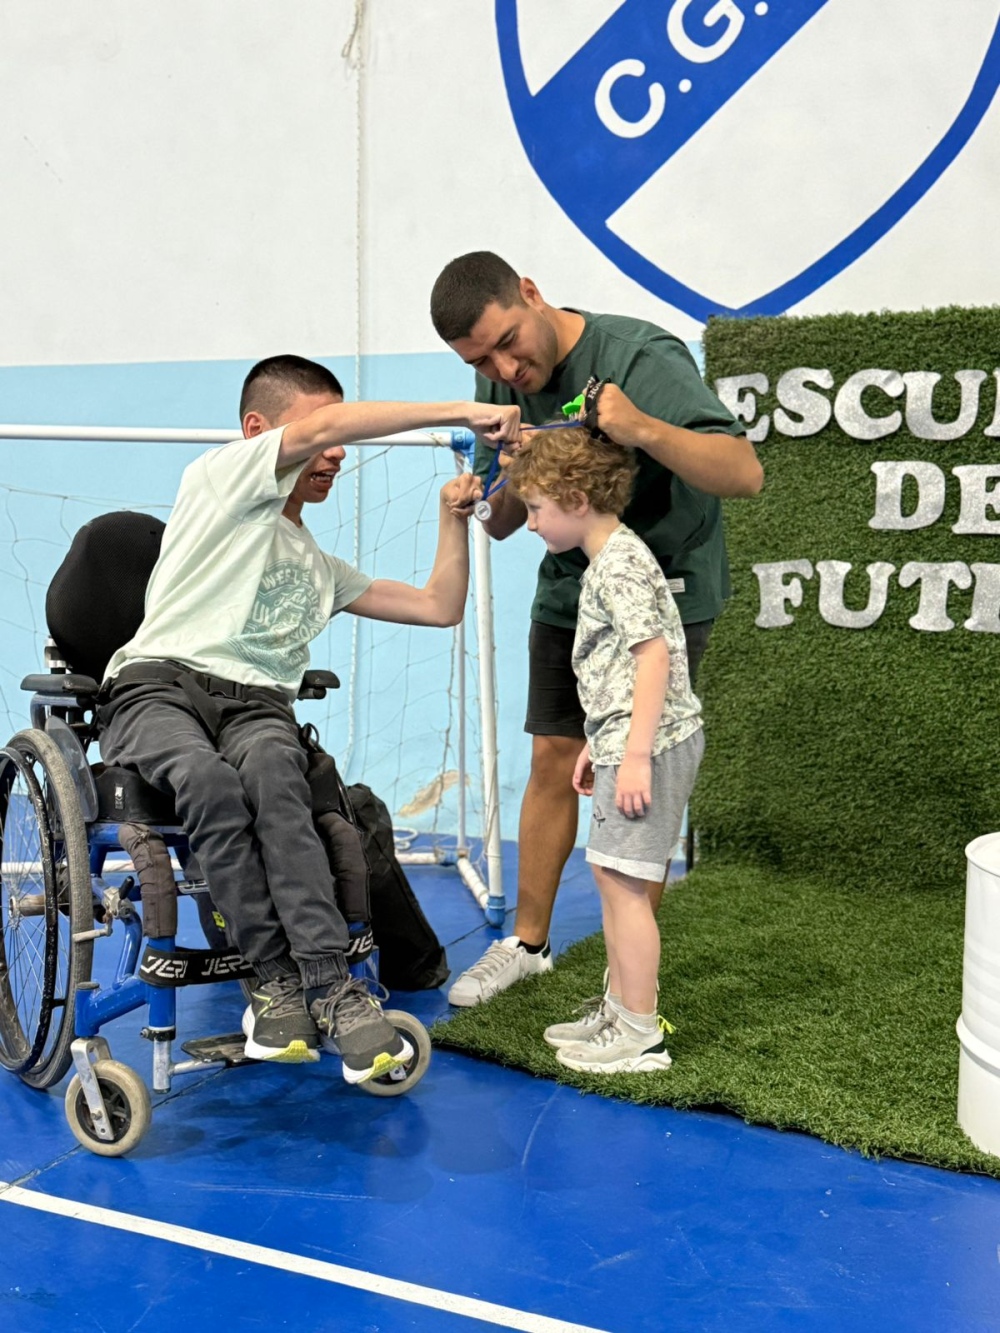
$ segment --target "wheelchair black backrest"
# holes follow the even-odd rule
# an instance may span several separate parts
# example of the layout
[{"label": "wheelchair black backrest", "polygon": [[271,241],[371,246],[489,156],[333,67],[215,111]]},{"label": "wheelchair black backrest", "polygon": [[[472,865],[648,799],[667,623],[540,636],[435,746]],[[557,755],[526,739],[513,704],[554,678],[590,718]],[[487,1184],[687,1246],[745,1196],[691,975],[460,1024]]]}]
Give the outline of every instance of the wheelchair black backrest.
[{"label": "wheelchair black backrest", "polygon": [[153,516],[122,510],[97,517],[79,529],[47,592],[45,609],[49,632],[72,670],[101,682],[111,656],[136,633],[143,618],[146,586],[159,554],[165,524]]}]

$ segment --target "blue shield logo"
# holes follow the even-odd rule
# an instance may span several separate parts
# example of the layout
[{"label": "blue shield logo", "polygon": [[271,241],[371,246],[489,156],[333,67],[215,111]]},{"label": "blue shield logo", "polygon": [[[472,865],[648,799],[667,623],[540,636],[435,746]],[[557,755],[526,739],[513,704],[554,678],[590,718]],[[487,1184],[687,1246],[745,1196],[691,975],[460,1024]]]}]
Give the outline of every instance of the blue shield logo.
[{"label": "blue shield logo", "polygon": [[712,313],[777,314],[793,306],[842,271],[887,233],[930,189],[963,148],[986,113],[1000,81],[1000,22],[995,5],[977,0],[866,0],[582,0],[556,8],[550,0],[495,0],[498,40],[507,93],[522,146],[543,184],[570,219],[616,266],[651,292],[702,322]]}]

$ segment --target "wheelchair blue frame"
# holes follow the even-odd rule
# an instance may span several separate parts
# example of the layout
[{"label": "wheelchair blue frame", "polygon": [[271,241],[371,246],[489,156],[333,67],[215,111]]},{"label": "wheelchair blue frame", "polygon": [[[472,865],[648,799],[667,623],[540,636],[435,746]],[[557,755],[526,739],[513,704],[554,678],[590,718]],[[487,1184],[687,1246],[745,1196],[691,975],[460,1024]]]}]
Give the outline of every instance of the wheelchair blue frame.
[{"label": "wheelchair blue frame", "polygon": [[[111,936],[115,919],[124,927],[124,938],[114,980],[108,989],[79,989],[75,1002],[75,1034],[82,1039],[96,1037],[103,1025],[144,1005],[148,1007],[148,1024],[144,1032],[156,1045],[161,1039],[171,1043],[176,1034],[176,990],[168,986],[153,986],[136,975],[143,947],[142,920],[133,912],[111,919],[107,929],[93,931],[94,938]],[[87,825],[92,889],[95,903],[100,903],[107,888],[103,876],[105,862],[110,852],[123,850],[119,835],[119,824],[98,821]],[[349,972],[355,978],[377,984],[377,947],[363,961],[349,964]],[[150,831],[159,834],[169,847],[187,847],[187,837],[174,826],[149,825]],[[180,1066],[170,1066],[166,1082],[160,1087],[157,1080],[158,1064],[154,1054],[154,1092],[170,1092],[170,1074],[187,1070],[193,1064],[203,1067],[219,1061],[186,1062]],[[146,938],[146,947],[167,953],[177,951],[176,936]],[[120,901],[141,902],[141,886],[128,876]],[[182,880],[178,885],[178,892],[188,896],[207,891],[207,885],[188,887]]]},{"label": "wheelchair blue frame", "polygon": [[[122,947],[110,985],[89,979],[66,983],[65,1010],[72,1012],[73,1028],[69,1049],[75,1074],[66,1095],[67,1117],[80,1143],[99,1154],[112,1156],[130,1150],[148,1125],[151,1110],[147,1091],[131,1069],[113,1060],[101,1028],[123,1015],[145,1007],[148,1019],[141,1033],[153,1046],[153,1092],[169,1093],[174,1075],[248,1062],[243,1052],[243,1033],[187,1043],[186,1051],[194,1057],[175,1063],[171,1053],[176,1036],[176,981],[158,986],[143,979],[140,965],[150,967],[148,950],[180,960],[197,958],[206,970],[220,962],[219,974],[186,985],[247,975],[236,952],[178,950],[175,935],[144,939],[142,918],[135,906],[143,901],[141,883],[127,873],[119,886],[105,879],[108,854],[122,850],[119,821],[100,817],[96,785],[78,731],[93,703],[93,695],[71,693],[70,679],[64,679],[64,693],[37,690],[38,677],[28,677],[24,686],[36,689],[30,704],[32,730],[19,735],[51,785],[56,757],[65,770],[60,779],[65,793],[75,792],[77,809],[67,812],[62,796],[46,795],[45,855],[61,844],[69,877],[74,858],[80,871],[75,882],[83,880],[81,828],[85,832],[92,920],[80,922],[83,889],[59,888],[57,874],[44,873],[46,936],[68,915],[71,945],[112,935],[117,924],[123,928]],[[426,1070],[431,1050],[425,1029],[411,1015],[389,1010],[386,1014],[416,1052],[407,1065],[360,1086],[377,1095],[394,1096],[416,1083]],[[175,878],[177,893],[185,897],[210,892],[206,882],[186,878],[188,836],[177,824],[149,823],[145,826],[179,854],[182,878]],[[378,987],[377,948],[357,961],[348,960],[349,973],[375,991]],[[47,1071],[31,1084],[41,1088],[57,1081],[66,1067],[60,1059],[61,1071]],[[63,826],[53,835],[52,810],[62,814]],[[77,832],[70,837],[65,820],[71,812]],[[352,936],[368,933],[368,925],[353,925]],[[77,851],[70,857],[68,840],[75,840]],[[30,741],[39,732],[48,739]],[[69,1036],[61,1027],[61,1043]]]}]

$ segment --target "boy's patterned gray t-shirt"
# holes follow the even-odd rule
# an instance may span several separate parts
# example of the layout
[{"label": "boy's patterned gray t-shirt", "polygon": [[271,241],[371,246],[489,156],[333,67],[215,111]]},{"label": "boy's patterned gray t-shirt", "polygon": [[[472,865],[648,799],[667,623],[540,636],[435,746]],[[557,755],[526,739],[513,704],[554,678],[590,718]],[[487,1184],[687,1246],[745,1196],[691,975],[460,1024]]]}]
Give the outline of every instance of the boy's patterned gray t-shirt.
[{"label": "boy's patterned gray t-shirt", "polygon": [[660,635],[666,639],[670,657],[668,690],[651,753],[660,753],[680,743],[700,728],[700,703],[690,688],[685,640],[679,613],[660,567],[647,546],[629,529],[622,524],[613,533],[582,577],[578,619],[572,659],[581,703],[586,715],[585,730],[594,765],[618,765],[624,756],[629,733],[637,665],[630,648]]}]

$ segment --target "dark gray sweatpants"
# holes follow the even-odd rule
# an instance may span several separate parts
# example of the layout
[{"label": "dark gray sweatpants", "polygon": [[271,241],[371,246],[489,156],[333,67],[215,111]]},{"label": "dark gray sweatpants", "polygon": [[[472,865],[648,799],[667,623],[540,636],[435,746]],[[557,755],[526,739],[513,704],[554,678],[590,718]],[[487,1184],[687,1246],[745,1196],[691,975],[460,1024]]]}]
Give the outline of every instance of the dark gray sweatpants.
[{"label": "dark gray sweatpants", "polygon": [[337,908],[328,857],[313,824],[306,773],[307,755],[299,740],[293,713],[267,701],[218,699],[222,717],[215,742],[192,711],[179,685],[158,683],[126,688],[113,699],[118,706],[100,740],[103,762],[133,770],[155,788],[173,794],[177,812],[234,945],[263,979],[299,972],[305,987],[320,987],[346,976],[347,925]]}]

